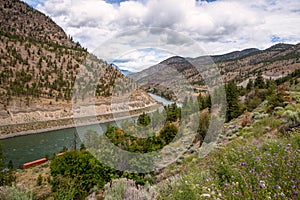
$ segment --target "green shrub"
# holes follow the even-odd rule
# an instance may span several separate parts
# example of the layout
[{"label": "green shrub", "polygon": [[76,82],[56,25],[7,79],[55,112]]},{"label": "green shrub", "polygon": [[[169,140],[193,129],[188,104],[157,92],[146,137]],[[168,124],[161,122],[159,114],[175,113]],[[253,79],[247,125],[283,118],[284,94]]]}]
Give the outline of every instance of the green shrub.
[{"label": "green shrub", "polygon": [[292,125],[296,125],[300,123],[300,112],[298,111],[294,111],[288,110],[284,112],[283,115],[284,116],[288,117],[288,119],[291,123]]},{"label": "green shrub", "polygon": [[267,98],[268,104],[268,111],[273,111],[275,107],[282,107],[286,104],[284,103],[285,101],[285,95],[284,97],[285,93],[281,91],[276,93],[275,93]]},{"label": "green shrub", "polygon": [[[66,180],[60,180],[62,181],[60,185],[59,185],[55,194],[54,193],[54,198],[57,200],[66,200],[77,199],[79,198],[78,193],[77,191],[76,193],[76,187],[74,181]],[[80,197],[83,199],[84,197],[85,196]]]},{"label": "green shrub", "polygon": [[53,191],[59,193],[60,190],[64,190],[64,188],[74,188],[75,192],[74,196],[77,198],[82,198],[86,196],[92,188],[96,185],[102,188],[107,182],[111,180],[111,176],[112,170],[102,164],[97,160],[87,151],[68,151],[64,155],[54,158],[50,165],[51,173],[53,179],[51,182]]}]

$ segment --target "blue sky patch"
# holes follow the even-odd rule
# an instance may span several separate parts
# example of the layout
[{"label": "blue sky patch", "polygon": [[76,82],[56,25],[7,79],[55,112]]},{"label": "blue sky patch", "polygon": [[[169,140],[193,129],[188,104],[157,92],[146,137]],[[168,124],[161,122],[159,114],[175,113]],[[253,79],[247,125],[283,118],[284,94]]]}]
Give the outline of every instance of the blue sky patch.
[{"label": "blue sky patch", "polygon": [[38,4],[43,4],[43,1],[39,0],[22,0],[29,5],[34,8],[36,8]]},{"label": "blue sky patch", "polygon": [[286,41],[278,36],[274,35],[273,35],[271,39],[271,42],[274,43],[284,42]]},{"label": "blue sky patch", "polygon": [[108,3],[115,4],[120,4],[121,2],[128,1],[126,0],[104,0]]}]

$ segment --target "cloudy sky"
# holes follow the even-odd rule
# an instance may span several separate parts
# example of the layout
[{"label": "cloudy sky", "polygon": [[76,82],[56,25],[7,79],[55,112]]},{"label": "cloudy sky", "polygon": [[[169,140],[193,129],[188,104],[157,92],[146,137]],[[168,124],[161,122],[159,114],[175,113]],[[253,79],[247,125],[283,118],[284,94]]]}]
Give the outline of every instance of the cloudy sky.
[{"label": "cloudy sky", "polygon": [[[253,1],[245,0],[161,0],[37,0],[23,0],[33,7],[48,15],[70,35],[90,51],[105,59],[109,62],[113,62],[123,69],[128,69],[132,71],[138,71],[163,60],[172,55],[177,54],[188,57],[195,57],[205,54],[220,54],[252,47],[264,49],[278,42],[282,42],[295,44],[300,42],[300,0],[257,0]],[[160,31],[153,31],[151,27],[160,28]],[[117,47],[117,42],[122,43],[122,48]],[[104,51],[108,51],[110,56],[106,56]],[[114,54],[108,50],[114,49]],[[192,42],[197,43],[197,48]],[[109,45],[115,43],[113,47]]]}]

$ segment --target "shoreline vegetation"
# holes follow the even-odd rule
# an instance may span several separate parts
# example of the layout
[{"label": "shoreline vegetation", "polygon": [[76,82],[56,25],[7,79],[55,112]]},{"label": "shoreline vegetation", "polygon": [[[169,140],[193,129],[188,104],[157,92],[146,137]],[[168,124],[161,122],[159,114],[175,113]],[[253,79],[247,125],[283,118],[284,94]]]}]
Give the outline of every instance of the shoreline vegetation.
[{"label": "shoreline vegetation", "polygon": [[[144,108],[114,113],[109,113],[101,115],[84,117],[75,119],[75,117],[48,121],[41,121],[26,123],[16,124],[0,125],[0,140],[17,137],[35,134],[40,134],[46,132],[54,131],[59,130],[85,126],[92,125],[100,123],[106,123],[126,119],[132,117],[137,117],[141,114],[145,112],[149,113],[154,111],[164,106],[160,103],[157,104],[144,107]],[[129,111],[129,116],[123,114],[128,114]],[[115,116],[119,116],[116,119]]]}]

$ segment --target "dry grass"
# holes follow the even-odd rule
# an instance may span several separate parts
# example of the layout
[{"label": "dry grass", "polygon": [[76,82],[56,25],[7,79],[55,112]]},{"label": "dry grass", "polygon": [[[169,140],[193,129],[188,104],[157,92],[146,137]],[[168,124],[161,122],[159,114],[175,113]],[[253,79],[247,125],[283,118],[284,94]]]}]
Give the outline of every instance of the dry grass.
[{"label": "dry grass", "polygon": [[[45,163],[44,164],[23,170],[17,170],[16,174],[17,180],[16,179],[17,185],[23,186],[26,190],[30,190],[33,191],[35,197],[38,199],[49,196],[51,193],[51,186],[48,181],[50,177],[50,163],[49,161]],[[41,174],[43,178],[42,184],[39,186],[37,183],[38,176]]]}]

